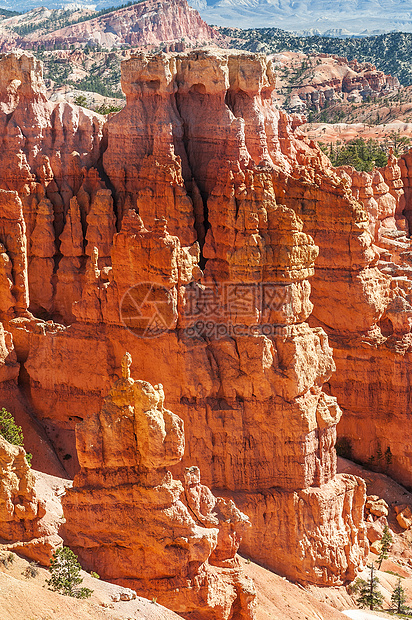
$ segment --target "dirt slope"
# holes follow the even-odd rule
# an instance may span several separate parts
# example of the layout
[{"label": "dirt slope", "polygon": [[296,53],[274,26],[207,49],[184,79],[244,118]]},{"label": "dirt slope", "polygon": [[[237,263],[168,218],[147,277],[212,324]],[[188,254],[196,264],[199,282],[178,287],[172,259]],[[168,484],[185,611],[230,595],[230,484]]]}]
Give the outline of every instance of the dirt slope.
[{"label": "dirt slope", "polygon": [[257,599],[258,603],[256,620],[345,620],[343,614],[327,604],[320,601],[302,587],[294,584],[254,563],[244,560],[242,563],[246,574],[254,580],[257,592]]},{"label": "dirt slope", "polygon": [[27,578],[22,574],[30,564],[13,553],[14,560],[5,567],[2,560],[8,557],[8,553],[0,551],[0,620],[152,620],[179,620],[180,616],[155,603],[139,597],[134,600],[113,602],[112,598],[123,589],[118,586],[96,579],[83,572],[84,581],[83,585],[94,590],[92,597],[87,600],[79,600],[58,594],[47,589],[45,582],[49,575],[47,569],[39,568],[36,576],[32,578]]}]

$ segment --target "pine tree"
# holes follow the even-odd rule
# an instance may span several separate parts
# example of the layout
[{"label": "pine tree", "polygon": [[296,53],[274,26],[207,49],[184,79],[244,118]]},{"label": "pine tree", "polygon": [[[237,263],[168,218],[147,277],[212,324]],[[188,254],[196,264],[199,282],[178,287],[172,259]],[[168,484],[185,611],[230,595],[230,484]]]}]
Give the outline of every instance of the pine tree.
[{"label": "pine tree", "polygon": [[371,610],[381,607],[383,600],[383,596],[378,589],[379,580],[374,573],[374,565],[373,563],[369,566],[370,570],[370,575],[368,580],[358,579],[356,583],[357,589],[359,593],[357,600],[358,605],[364,608],[368,608]]},{"label": "pine tree", "polygon": [[382,537],[381,542],[381,547],[380,552],[378,558],[378,568],[380,568],[384,559],[387,559],[389,556],[389,549],[393,541],[393,538],[387,525],[385,525],[384,528]]},{"label": "pine tree", "polygon": [[396,586],[393,591],[391,598],[391,602],[393,606],[395,613],[400,614],[406,611],[404,604],[406,600],[406,597],[404,589],[401,584],[401,579],[399,576]]},{"label": "pine tree", "polygon": [[70,548],[63,547],[56,550],[52,557],[49,570],[51,578],[45,582],[49,585],[50,589],[65,595],[77,598],[86,598],[90,597],[93,591],[85,587],[81,588],[76,587],[82,583],[83,579],[80,575],[81,567],[76,556]]}]

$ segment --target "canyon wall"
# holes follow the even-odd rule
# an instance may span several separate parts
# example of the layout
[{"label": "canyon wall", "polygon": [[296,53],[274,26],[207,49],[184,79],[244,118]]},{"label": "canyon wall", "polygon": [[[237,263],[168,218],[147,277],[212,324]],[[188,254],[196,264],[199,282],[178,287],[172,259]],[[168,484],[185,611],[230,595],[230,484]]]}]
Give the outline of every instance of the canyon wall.
[{"label": "canyon wall", "polygon": [[[13,215],[5,221],[2,231],[5,302],[1,318],[12,337],[20,366],[19,384],[69,473],[76,474],[79,469],[74,430],[77,422],[93,420],[117,375],[125,349],[133,354],[132,374],[166,389],[171,409],[185,422],[187,443],[183,460],[172,467],[174,475],[183,475],[183,466],[199,465],[206,485],[236,499],[237,505],[249,515],[254,528],[245,533],[242,550],[269,567],[304,583],[339,584],[352,579],[368,548],[363,522],[364,482],[349,475],[336,475],[336,426],[342,414],[335,397],[322,390],[336,370],[324,328],[331,303],[340,304],[348,291],[348,276],[358,285],[356,323],[365,312],[372,316],[388,292],[387,278],[369,264],[375,259],[367,214],[318,148],[304,140],[298,130],[300,120],[274,108],[270,97],[276,85],[272,64],[263,55],[193,52],[186,54],[137,55],[122,64],[122,84],[128,105],[105,124],[102,117],[72,105],[46,103],[38,65],[26,54],[3,56],[3,152],[0,181],[3,201]],[[334,271],[323,248],[334,248]],[[316,326],[307,323],[315,301]],[[371,282],[372,293],[363,283]]]},{"label": "canyon wall", "polygon": [[75,438],[76,423],[93,419],[116,380],[125,349],[133,354],[133,375],[165,388],[171,409],[186,423],[186,450],[182,460],[170,467],[174,476],[183,478],[185,466],[199,465],[205,485],[232,499],[254,524],[244,535],[241,550],[270,568],[302,582],[338,584],[353,578],[367,551],[363,520],[364,484],[352,476],[336,474],[336,427],[341,448],[374,468],[383,470],[407,486],[412,484],[412,457],[407,440],[412,306],[410,245],[412,154],[390,159],[386,167],[366,174],[347,167],[333,170],[326,156],[299,134],[300,117],[287,115],[272,105],[275,76],[270,61],[258,54],[191,52],[186,54],[136,55],[122,65],[122,85],[128,105],[109,120],[71,104],[51,104],[45,97],[40,64],[27,53],[0,56],[0,115],[2,147],[0,162],[0,316],[4,329],[1,352],[1,394],[20,393],[41,423],[66,470],[73,476],[80,470]]},{"label": "canyon wall", "polygon": [[[412,308],[411,303],[410,180],[411,156],[409,152],[398,160],[390,153],[387,166],[369,173],[346,167],[336,169],[343,191],[357,200],[351,214],[336,197],[342,190],[323,186],[324,191],[317,193],[314,187],[323,187],[315,178],[307,192],[291,190],[290,181],[285,187],[284,202],[296,211],[320,248],[312,285],[312,300],[315,306],[310,319],[310,325],[323,325],[333,349],[336,369],[325,390],[337,398],[344,412],[338,426],[339,446],[345,456],[358,459],[373,469],[385,472],[408,487],[412,484],[412,455],[405,437],[410,409],[409,376]],[[309,193],[317,200],[306,199]],[[329,205],[324,203],[329,192]]]},{"label": "canyon wall", "polygon": [[386,167],[369,173],[343,168],[338,172],[348,183],[356,197],[364,206],[369,218],[369,228],[374,241],[375,256],[368,268],[369,275],[373,272],[373,278],[363,279],[363,289],[368,288],[370,299],[374,301],[374,312],[366,316],[363,311],[359,321],[353,320],[357,291],[352,282],[343,305],[350,308],[350,320],[344,325],[337,322],[332,313],[325,322],[334,351],[337,372],[330,382],[330,390],[337,397],[344,411],[339,427],[339,433],[351,455],[380,471],[384,471],[408,487],[412,484],[412,455],[405,437],[407,431],[410,406],[409,366],[411,362],[411,275],[412,271],[410,263],[411,249],[409,221],[410,199],[408,192],[411,154],[406,154],[397,161],[391,154]]}]

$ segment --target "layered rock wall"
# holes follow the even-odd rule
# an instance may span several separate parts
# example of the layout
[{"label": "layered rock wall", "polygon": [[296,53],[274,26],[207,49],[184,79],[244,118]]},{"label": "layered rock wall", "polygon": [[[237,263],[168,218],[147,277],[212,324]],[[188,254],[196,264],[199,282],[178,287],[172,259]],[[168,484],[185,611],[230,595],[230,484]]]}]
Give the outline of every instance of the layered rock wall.
[{"label": "layered rock wall", "polygon": [[169,0],[160,2],[156,0],[145,0],[133,5],[115,9],[106,14],[47,32],[38,29],[23,35],[13,30],[14,23],[0,29],[0,49],[4,52],[14,49],[35,49],[43,46],[47,49],[68,49],[64,46],[86,47],[88,45],[99,45],[107,49],[120,48],[125,45],[132,47],[157,47],[167,42],[180,45],[184,48],[186,43],[192,46],[221,39],[218,32],[204,22],[197,11],[188,5],[186,0]]},{"label": "layered rock wall", "polygon": [[[337,371],[329,383],[331,393],[337,396],[344,411],[338,430],[343,445],[349,446],[349,454],[377,469],[388,473],[407,486],[412,484],[412,462],[409,448],[404,439],[405,425],[409,409],[409,382],[411,310],[410,302],[411,280],[409,227],[408,154],[397,161],[391,154],[387,166],[371,173],[358,172],[350,168],[341,168],[338,173],[367,212],[374,254],[360,271],[353,270],[345,276],[349,284],[337,307],[330,297],[328,315],[319,313],[319,304],[315,303],[314,315],[323,321],[333,346]],[[324,247],[324,257],[331,256],[331,248]],[[364,306],[367,299],[369,308]]]},{"label": "layered rock wall", "polygon": [[[299,121],[276,109],[270,100],[276,81],[271,62],[261,55],[194,52],[180,55],[136,55],[123,64],[123,85],[128,105],[102,129],[100,117],[90,115],[67,129],[69,145],[86,139],[84,124],[90,122],[97,136],[62,168],[55,167],[46,131],[39,138],[46,163],[36,178],[34,154],[23,143],[19,151],[34,184],[13,185],[22,202],[31,259],[48,273],[53,227],[55,248],[52,289],[37,290],[29,271],[29,294],[40,306],[44,317],[59,320],[59,324],[14,315],[6,319],[25,370],[22,377],[33,406],[68,471],[78,471],[73,429],[79,420],[92,420],[114,380],[125,348],[133,354],[133,372],[155,385],[163,381],[172,409],[186,422],[187,446],[182,465],[198,464],[206,485],[239,496],[239,504],[252,509],[253,534],[245,534],[245,549],[257,560],[300,581],[336,584],[352,579],[368,548],[361,513],[365,487],[360,480],[336,475],[335,430],[341,414],[335,398],[322,391],[335,369],[327,337],[321,326],[310,327],[306,322],[312,310],[310,278],[315,274],[314,297],[324,324],[327,308],[322,303],[327,260],[320,256],[321,277],[316,278],[315,262],[320,246],[336,244],[336,303],[341,303],[350,281],[374,278],[368,216],[317,148],[299,137]],[[373,314],[375,301],[367,296],[360,285],[358,321],[365,308]],[[298,504],[303,518],[292,523],[289,512]],[[64,113],[71,117],[77,109],[69,105]],[[329,209],[331,197],[336,198],[338,209]],[[307,516],[322,513],[322,523]],[[41,98],[41,84],[34,95]],[[184,474],[178,463],[173,470]]]},{"label": "layered rock wall", "polygon": [[[79,194],[85,217],[99,185],[98,172],[91,178],[92,166],[98,164],[103,137],[103,118],[87,110],[68,104],[53,104],[46,100],[40,62],[29,55],[20,52],[3,55],[0,59],[2,80],[0,122],[2,161],[0,186],[3,209],[0,237],[11,263],[11,292],[16,302],[2,309],[2,315],[12,318],[30,307],[40,317],[55,315],[66,320],[71,316],[71,307],[55,293],[59,282],[60,236],[63,232],[72,196]],[[72,264],[72,272],[79,271],[80,266]],[[63,282],[66,262],[61,267]]]},{"label": "layered rock wall", "polygon": [[[122,65],[127,107],[104,125],[104,118],[71,105],[46,102],[38,63],[26,53],[1,57],[1,125],[0,312],[8,333],[8,352],[15,348],[21,367],[19,381],[68,471],[78,472],[74,425],[99,411],[126,349],[133,353],[133,372],[155,385],[163,381],[172,409],[186,422],[187,444],[183,465],[199,464],[205,484],[235,497],[255,525],[244,537],[244,550],[267,566],[303,581],[336,584],[353,577],[367,547],[362,521],[363,484],[355,479],[336,475],[336,424],[356,457],[388,472],[409,486],[412,479],[411,455],[404,434],[409,407],[409,364],[412,314],[410,250],[411,154],[389,159],[388,167],[363,174],[349,168],[335,170],[317,147],[299,135],[299,117],[289,117],[271,104],[275,78],[271,63],[261,55],[195,52],[184,54],[136,55]],[[17,366],[6,364],[5,378],[15,380]]]}]

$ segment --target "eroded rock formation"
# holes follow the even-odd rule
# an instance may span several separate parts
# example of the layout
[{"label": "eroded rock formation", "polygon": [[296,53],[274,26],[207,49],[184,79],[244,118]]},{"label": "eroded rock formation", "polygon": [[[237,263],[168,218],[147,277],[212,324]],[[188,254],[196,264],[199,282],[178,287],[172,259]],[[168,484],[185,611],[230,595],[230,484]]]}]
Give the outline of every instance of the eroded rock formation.
[{"label": "eroded rock formation", "polygon": [[55,299],[57,257],[59,257],[59,235],[63,233],[71,198],[80,192],[80,198],[90,201],[90,185],[87,170],[98,160],[103,136],[103,118],[82,108],[65,104],[54,104],[46,101],[41,65],[33,56],[18,52],[1,56],[1,92],[0,129],[2,154],[1,193],[0,199],[2,207],[0,237],[11,262],[13,286],[11,291],[15,298],[14,313],[19,315],[31,305],[31,309],[39,316],[55,312],[67,316],[59,296]]},{"label": "eroded rock formation", "polygon": [[[404,439],[406,417],[409,410],[409,371],[412,309],[410,305],[411,280],[409,227],[408,162],[410,155],[405,155],[398,161],[391,154],[387,166],[371,173],[361,173],[349,168],[339,169],[338,173],[365,209],[373,242],[373,253],[361,269],[353,264],[344,273],[347,286],[338,306],[346,309],[340,312],[329,296],[329,314],[319,313],[320,304],[315,303],[314,314],[323,320],[333,346],[337,371],[330,381],[330,388],[345,411],[339,426],[339,434],[352,455],[379,470],[387,472],[408,487],[412,480],[412,465],[409,448]],[[325,257],[331,251],[325,246]]]},{"label": "eroded rock formation", "polygon": [[[201,469],[203,487],[195,470],[187,473],[185,513],[209,540],[220,512],[232,521],[220,530],[218,545],[204,556],[216,570],[232,557],[247,513],[254,527],[245,529],[241,549],[267,566],[304,583],[338,584],[353,578],[368,548],[363,521],[364,484],[350,475],[336,475],[336,426],[356,457],[386,471],[408,486],[412,485],[412,459],[407,441],[412,312],[411,221],[412,154],[407,154],[368,174],[348,168],[333,169],[325,156],[299,133],[300,118],[286,115],[271,103],[276,80],[271,62],[259,54],[197,52],[134,56],[123,64],[123,86],[128,106],[109,120],[75,106],[46,102],[38,63],[26,53],[1,57],[0,255],[0,310],[5,329],[2,380],[15,382],[20,368],[19,382],[69,473],[78,473],[78,496],[86,500],[80,484],[91,485],[93,468],[82,463],[83,448],[75,449],[74,425],[83,419],[86,430],[113,384],[124,349],[133,354],[133,374],[157,386],[162,380],[172,410],[186,423],[186,453],[171,466],[176,478],[195,462]],[[129,452],[122,449],[115,458],[127,460]]]},{"label": "eroded rock formation", "polygon": [[[107,122],[97,115],[68,104],[46,102],[39,64],[29,54],[10,54],[0,58],[0,114],[2,149],[0,159],[0,317],[5,326],[1,380],[15,382],[20,368],[19,383],[68,471],[78,473],[80,498],[82,481],[89,485],[102,456],[89,468],[82,461],[85,448],[75,449],[74,426],[82,419],[87,430],[114,381],[124,349],[133,353],[133,373],[154,385],[163,382],[171,407],[186,424],[186,454],[172,465],[174,476],[183,476],[184,467],[198,463],[206,486],[228,501],[232,496],[254,525],[244,531],[243,548],[253,558],[297,580],[336,585],[353,577],[367,550],[362,514],[364,484],[350,475],[336,475],[336,424],[356,457],[384,469],[406,485],[412,485],[412,458],[405,437],[408,425],[412,311],[410,226],[412,219],[412,157],[410,153],[369,174],[348,168],[333,169],[325,156],[299,133],[299,117],[289,117],[271,104],[276,79],[270,62],[260,54],[193,52],[185,54],[136,55],[122,65],[126,108]],[[208,560],[218,562],[237,545],[236,528],[244,525],[242,513],[208,493],[193,470],[186,483],[186,508],[197,528],[205,528],[209,538],[220,509],[234,519]],[[109,458],[127,459],[133,447]]]},{"label": "eroded rock formation", "polygon": [[275,56],[281,67],[284,65],[287,69],[295,60],[300,66],[301,75],[297,85],[292,83],[291,93],[288,101],[288,110],[299,113],[312,109],[318,111],[334,102],[347,102],[360,103],[375,98],[382,98],[399,89],[400,84],[398,79],[379,70],[370,63],[359,63],[355,60],[350,61],[346,58],[322,53],[314,55],[307,55],[300,52],[284,52]]},{"label": "eroded rock formation", "polygon": [[[299,123],[271,105],[275,77],[271,63],[263,55],[193,52],[186,54],[136,55],[123,64],[123,86],[128,102],[126,108],[107,123],[107,146],[103,154],[102,119],[91,112],[82,117],[75,107],[43,104],[41,80],[24,71],[36,69],[29,57],[21,56],[14,60],[42,110],[30,120],[38,128],[47,109],[46,126],[60,109],[64,118],[79,119],[65,128],[69,149],[80,143],[81,148],[57,167],[46,129],[39,133],[36,157],[23,140],[18,150],[26,176],[6,187],[22,200],[29,252],[35,247],[35,259],[49,261],[51,223],[56,231],[52,305],[42,304],[43,317],[58,320],[59,324],[12,315],[5,317],[25,371],[21,375],[34,408],[68,471],[79,471],[73,429],[78,419],[93,420],[115,377],[124,349],[132,351],[134,373],[155,385],[163,381],[172,408],[186,422],[187,448],[181,465],[199,464],[205,484],[228,498],[232,493],[254,524],[245,534],[244,548],[253,558],[297,580],[334,585],[352,579],[368,548],[361,514],[365,489],[360,479],[336,475],[335,437],[341,413],[335,398],[321,390],[335,369],[326,334],[321,327],[305,323],[312,310],[310,278],[315,272],[315,316],[326,322],[331,293],[339,305],[348,293],[347,271],[359,288],[359,311],[376,314],[374,290],[365,298],[363,282],[379,283],[385,298],[387,278],[368,263],[374,258],[367,214],[318,149],[299,136]],[[235,538],[230,527],[222,539],[222,549],[236,548]],[[324,247],[337,247],[333,279]],[[46,198],[53,206],[54,220],[45,212]],[[36,238],[42,229],[49,241],[42,246]],[[109,177],[113,195],[101,179]],[[321,277],[316,277],[315,259],[319,261]],[[46,285],[37,295],[49,295]],[[40,169],[34,164],[42,152]],[[179,462],[173,470],[183,473]]]},{"label": "eroded rock formation", "polygon": [[207,486],[200,483],[200,470],[196,465],[185,469],[184,476],[184,493],[185,501],[190,513],[198,524],[210,528],[215,528],[219,529],[217,544],[210,557],[210,562],[214,565],[223,567],[232,565],[244,534],[251,525],[248,517],[238,509],[232,500],[227,500],[221,497],[216,498]]},{"label": "eroded rock formation", "polygon": [[[90,417],[76,427],[77,447],[81,469],[63,500],[66,523],[64,530],[65,540],[81,559],[83,566],[96,571],[104,578],[132,588],[145,598],[153,598],[185,617],[250,620],[254,617],[255,594],[252,582],[243,575],[236,554],[241,538],[241,533],[249,521],[230,500],[215,499],[208,488],[200,486],[198,468],[191,468],[185,478],[185,493],[182,482],[174,480],[168,468],[182,460],[185,443],[183,421],[164,407],[165,395],[161,384],[154,386],[144,381],[133,380],[130,375],[131,356],[127,352],[122,361],[122,377],[115,382],[104,401],[101,412]],[[216,506],[222,518],[211,512]]]},{"label": "eroded rock formation", "polygon": [[46,513],[45,503],[38,499],[35,488],[35,477],[26,459],[26,451],[21,447],[12,445],[0,435],[0,537],[5,544],[5,548],[16,551],[27,557],[47,565],[51,554],[63,542],[55,529],[51,528],[48,519],[44,519]]}]

